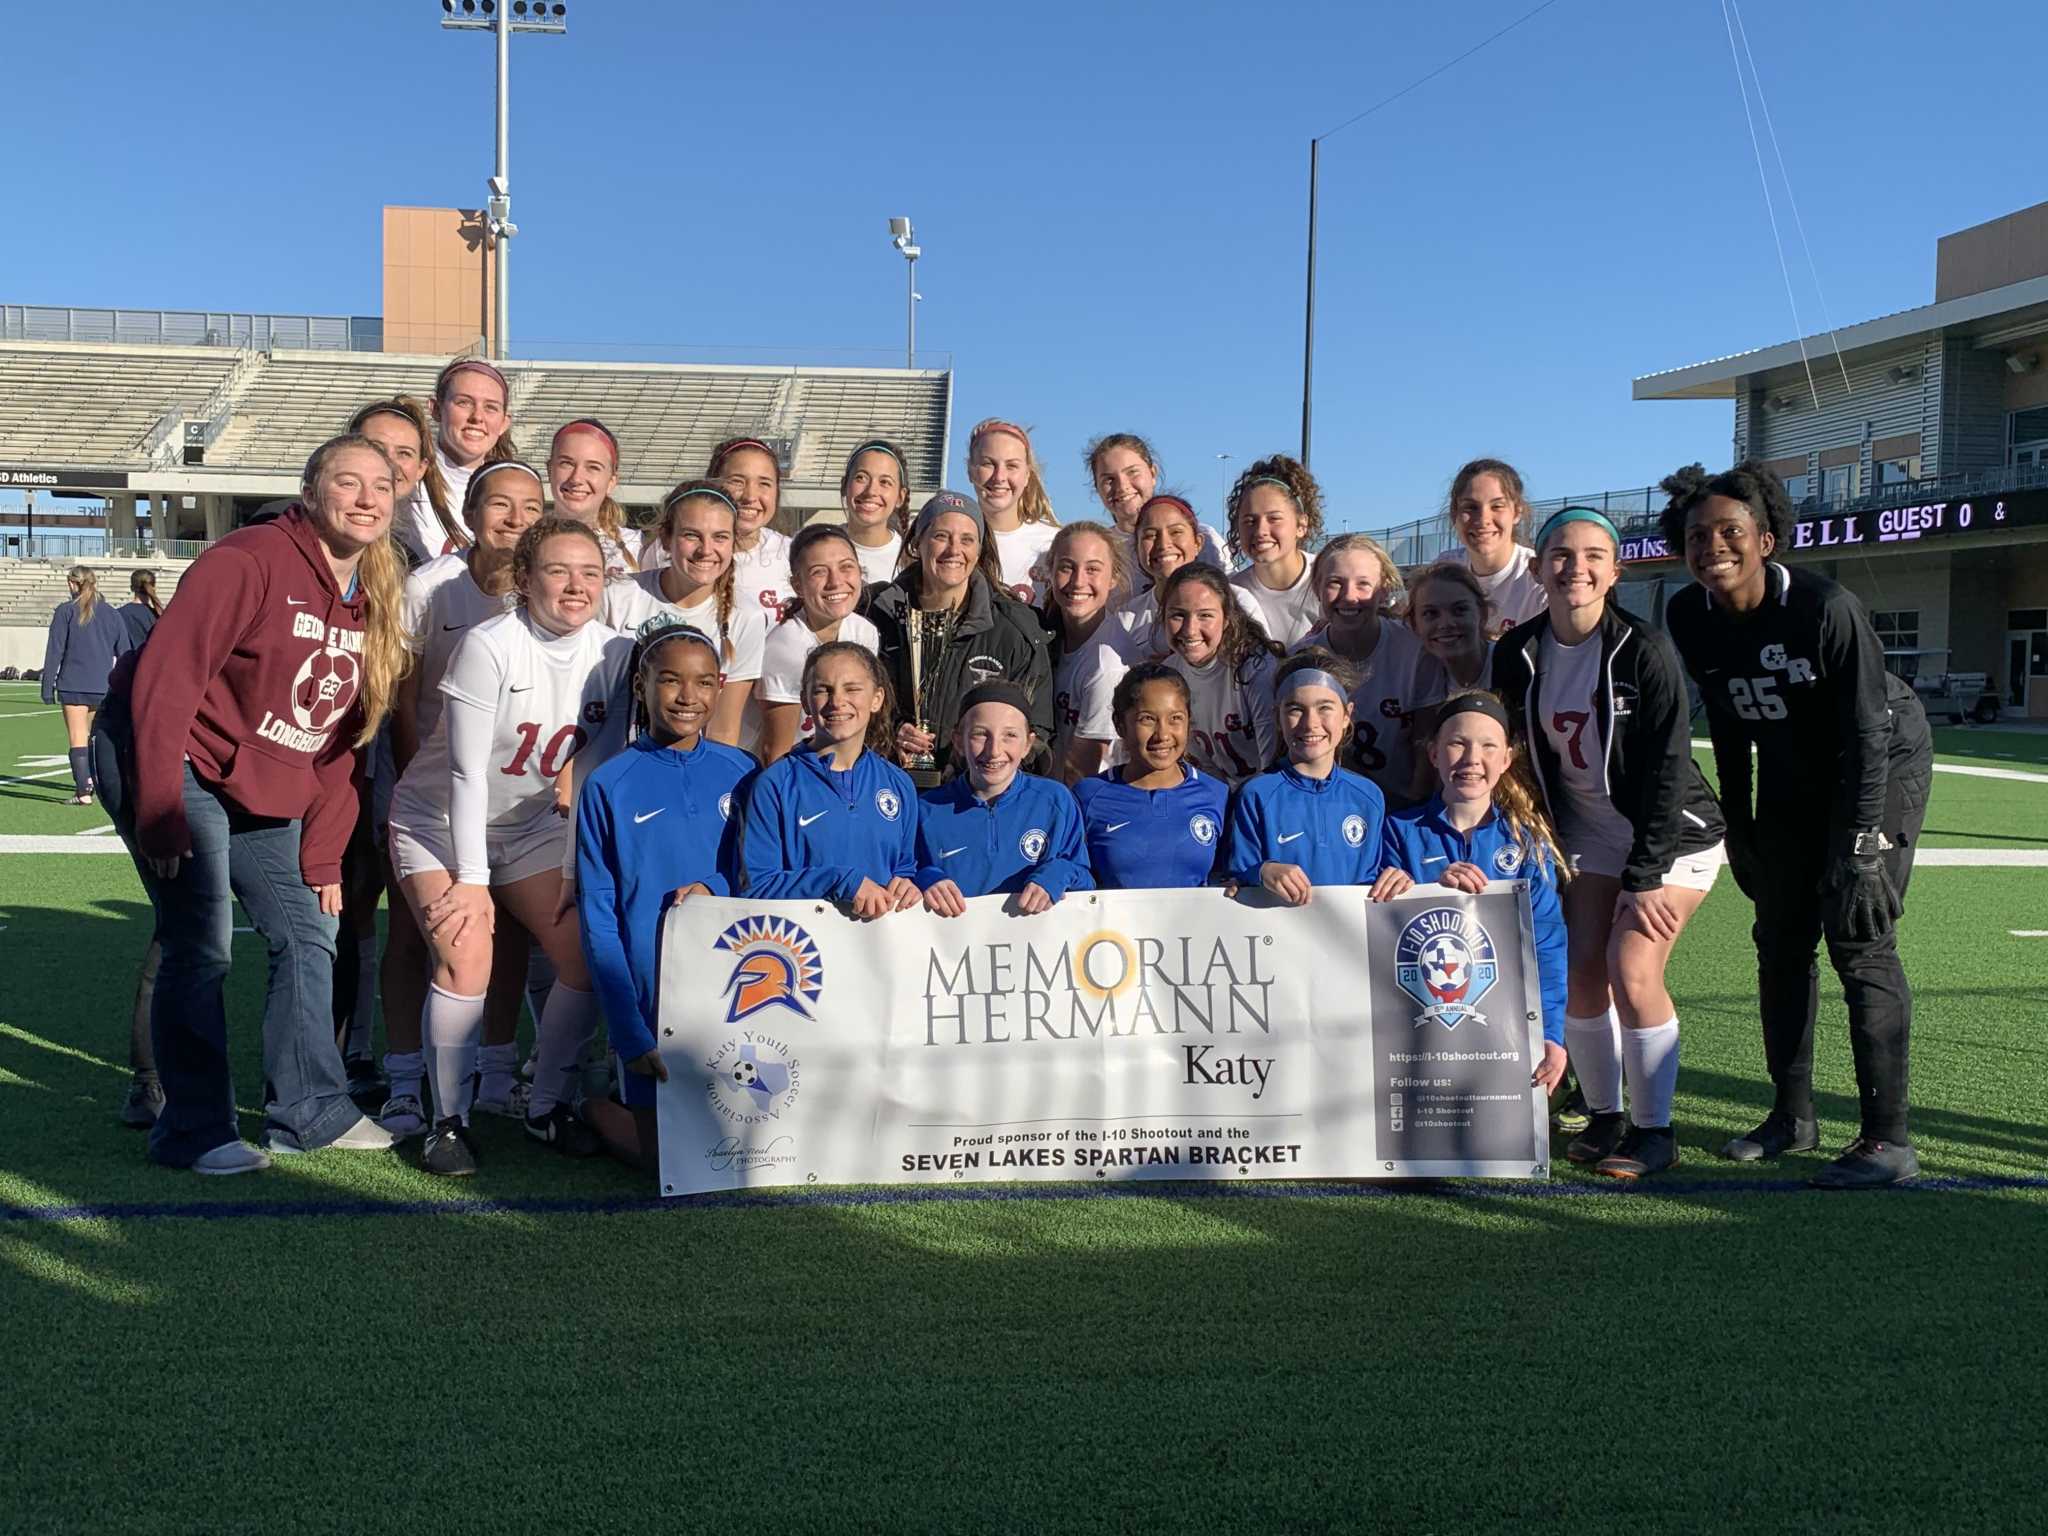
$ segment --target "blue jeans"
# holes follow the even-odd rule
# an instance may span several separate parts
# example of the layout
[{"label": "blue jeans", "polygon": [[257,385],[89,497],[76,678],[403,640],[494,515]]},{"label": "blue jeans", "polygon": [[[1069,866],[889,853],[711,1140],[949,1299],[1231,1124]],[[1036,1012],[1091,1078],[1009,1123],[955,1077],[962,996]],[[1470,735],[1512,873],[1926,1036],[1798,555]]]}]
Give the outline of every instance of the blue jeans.
[{"label": "blue jeans", "polygon": [[238,898],[269,948],[269,972],[263,1022],[266,1126],[310,1150],[334,1140],[359,1119],[333,1033],[331,1011],[337,920],[319,912],[317,893],[304,884],[299,867],[300,823],[249,816],[226,802],[184,765],[183,802],[193,850],[170,880],[158,876],[136,850],[133,799],[126,775],[125,720],[93,734],[94,765],[100,795],[132,855],[155,909],[162,956],[149,1018],[165,1105],[150,1134],[149,1155],[166,1166],[185,1167],[209,1150],[239,1139],[227,1042],[224,990],[231,959],[233,898]]}]

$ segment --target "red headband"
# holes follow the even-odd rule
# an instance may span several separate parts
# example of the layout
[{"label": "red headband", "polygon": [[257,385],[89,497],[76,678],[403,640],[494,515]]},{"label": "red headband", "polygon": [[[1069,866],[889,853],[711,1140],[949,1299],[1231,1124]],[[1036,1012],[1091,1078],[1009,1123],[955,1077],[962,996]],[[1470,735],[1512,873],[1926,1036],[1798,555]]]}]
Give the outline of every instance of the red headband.
[{"label": "red headband", "polygon": [[448,365],[438,377],[435,391],[437,399],[443,394],[453,378],[463,371],[476,371],[496,381],[509,403],[509,385],[503,373],[487,362],[477,359],[462,359]]},{"label": "red headband", "polygon": [[782,477],[781,461],[774,448],[759,438],[745,437],[728,441],[717,445],[711,465],[711,473],[716,474],[734,452],[749,449],[757,450],[766,454],[775,465],[778,485]]},{"label": "red headband", "polygon": [[970,448],[983,437],[994,432],[1002,432],[1016,436],[1026,444],[1028,454],[1031,448],[1031,439],[1026,429],[1014,423],[998,418],[988,418],[979,423],[970,434]]},{"label": "red headband", "polygon": [[1154,504],[1165,504],[1179,509],[1191,523],[1199,527],[1199,518],[1192,506],[1180,497],[1169,494],[1158,494],[1149,499],[1140,507],[1138,515],[1141,519],[1144,511]]},{"label": "red headband", "polygon": [[551,456],[558,451],[563,438],[574,431],[589,431],[601,436],[606,442],[610,450],[613,469],[617,470],[619,463],[619,447],[615,435],[600,422],[592,418],[579,418],[566,423],[553,436],[550,452]]}]

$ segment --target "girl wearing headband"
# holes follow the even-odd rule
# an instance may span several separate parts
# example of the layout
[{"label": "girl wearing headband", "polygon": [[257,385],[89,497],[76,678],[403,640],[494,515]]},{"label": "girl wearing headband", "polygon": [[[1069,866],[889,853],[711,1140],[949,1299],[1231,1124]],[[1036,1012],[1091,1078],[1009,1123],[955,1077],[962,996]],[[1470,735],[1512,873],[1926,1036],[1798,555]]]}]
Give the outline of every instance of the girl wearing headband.
[{"label": "girl wearing headband", "polygon": [[624,512],[613,496],[619,480],[619,447],[613,432],[593,418],[582,418],[565,424],[554,436],[546,466],[556,513],[594,527],[605,555],[608,581],[622,580],[642,567],[642,534],[627,523]]},{"label": "girl wearing headband", "polygon": [[436,426],[435,461],[451,502],[460,505],[473,471],[485,463],[520,457],[512,437],[508,381],[496,367],[479,359],[460,359],[446,366],[436,380],[432,409]]},{"label": "girl wearing headband", "polygon": [[1679,1028],[1665,976],[1672,949],[1724,863],[1722,814],[1691,754],[1688,695],[1677,655],[1667,637],[1609,600],[1619,573],[1619,537],[1599,511],[1569,506],[1548,518],[1538,538],[1536,567],[1548,592],[1548,611],[1508,631],[1495,651],[1494,680],[1533,761],[1543,798],[1574,878],[1563,899],[1570,938],[1570,999],[1565,1025],[1572,1066],[1592,1120],[1567,1147],[1567,1158],[1608,1176],[1635,1179],[1671,1168],[1678,1156],[1670,1119],[1679,1059]]},{"label": "girl wearing headband", "polygon": [[[1128,663],[1165,660],[1171,649],[1161,622],[1161,603],[1165,582],[1179,569],[1192,562],[1211,563],[1219,572],[1225,569],[1221,560],[1211,560],[1205,549],[1205,531],[1189,502],[1179,495],[1164,493],[1152,496],[1138,512],[1135,525],[1134,593],[1111,615],[1108,626],[1111,641]],[[1236,604],[1263,633],[1265,619],[1251,595],[1232,585],[1230,591]]]},{"label": "girl wearing headband", "polygon": [[1373,900],[1386,901],[1424,882],[1478,894],[1493,880],[1526,880],[1542,1001],[1544,1049],[1530,1082],[1546,1096],[1561,1083],[1566,1068],[1565,1027],[1567,941],[1557,888],[1569,877],[1518,750],[1511,743],[1508,713],[1493,694],[1469,689],[1445,700],[1435,734],[1426,743],[1427,756],[1443,788],[1424,803],[1392,814],[1387,818],[1381,853],[1382,870],[1370,893]]},{"label": "girl wearing headband", "polygon": [[[1161,473],[1157,458],[1147,440],[1132,432],[1114,432],[1095,439],[1088,447],[1085,457],[1090,483],[1104,509],[1108,512],[1135,568],[1136,564],[1135,536],[1138,513],[1157,492]],[[1201,524],[1202,544],[1213,564],[1227,570],[1231,562],[1224,538],[1213,527]],[[1135,591],[1150,587],[1151,579],[1141,570],[1135,570]]]},{"label": "girl wearing headband", "polygon": [[1348,665],[1329,651],[1311,648],[1297,653],[1280,666],[1276,686],[1277,715],[1287,760],[1243,783],[1231,807],[1227,867],[1236,884],[1259,886],[1290,906],[1307,905],[1314,885],[1371,885],[1379,873],[1386,800],[1370,781],[1339,766],[1339,756],[1352,724],[1351,694],[1357,682]]},{"label": "girl wearing headband", "polygon": [[1039,465],[1026,428],[992,417],[979,423],[970,434],[967,455],[968,475],[999,558],[1004,589],[1018,601],[1033,604],[1042,601],[1049,578],[1045,560],[1059,524],[1046,495]]},{"label": "girl wearing headband", "polygon": [[1100,770],[1117,737],[1111,706],[1115,688],[1127,666],[1112,642],[1106,622],[1120,599],[1130,590],[1130,574],[1124,543],[1114,529],[1096,522],[1064,524],[1052,545],[1050,597],[1039,617],[1049,636],[1054,699],[1053,777],[1070,786]]},{"label": "girl wearing headband", "polygon": [[435,451],[433,429],[427,408],[411,396],[402,395],[365,405],[350,419],[349,430],[380,444],[391,458],[397,475],[397,511],[392,532],[412,565],[466,548],[470,537],[460,521],[461,495],[451,496]]},{"label": "girl wearing headband", "polygon": [[1500,459],[1480,458],[1463,465],[1452,481],[1446,513],[1459,544],[1444,557],[1467,565],[1480,582],[1492,606],[1494,636],[1543,612],[1547,598],[1533,570],[1534,550],[1519,542],[1518,535],[1526,530],[1532,515],[1519,472]]},{"label": "girl wearing headband", "polygon": [[1385,550],[1367,535],[1348,533],[1333,537],[1314,558],[1311,579],[1317,589],[1324,617],[1303,643],[1328,648],[1354,665],[1361,679],[1354,695],[1354,734],[1348,754],[1349,765],[1377,783],[1393,808],[1409,805],[1427,792],[1415,725],[1417,710],[1444,697],[1448,690],[1441,664],[1429,655],[1411,629],[1390,616],[1400,593],[1400,574]]},{"label": "girl wearing headband", "polygon": [[782,470],[780,458],[766,443],[756,438],[736,438],[720,443],[713,453],[706,476],[721,487],[735,507],[737,520],[732,555],[737,598],[741,608],[758,612],[765,622],[780,612],[789,595],[789,536],[771,526],[779,511]]},{"label": "girl wearing headband", "polygon": [[907,509],[910,490],[904,452],[888,439],[875,439],[857,447],[848,459],[840,486],[846,530],[856,549],[865,585],[882,584],[894,579],[900,565],[908,526]]},{"label": "girl wearing headband", "polygon": [[1273,693],[1274,663],[1278,650],[1238,606],[1222,573],[1202,562],[1182,566],[1166,582],[1161,594],[1162,620],[1173,652],[1167,662],[1187,679],[1191,696],[1188,760],[1233,788],[1271,764],[1278,750]]},{"label": "girl wearing headband", "polygon": [[623,1070],[619,1077],[623,1105],[604,1098],[585,1101],[584,1115],[613,1156],[650,1172],[658,1167],[654,1085],[668,1076],[657,1043],[659,937],[665,910],[698,895],[731,895],[738,866],[738,786],[756,768],[751,756],[707,737],[721,687],[719,646],[702,631],[662,614],[639,631],[629,664],[633,735],[626,748],[586,777],[576,804],[576,891],[583,943],[612,1048]]},{"label": "girl wearing headband", "polygon": [[1306,551],[1320,541],[1323,528],[1322,494],[1305,466],[1284,454],[1256,462],[1239,477],[1228,498],[1229,553],[1251,563],[1231,576],[1232,583],[1255,599],[1267,634],[1285,649],[1295,646],[1322,620],[1321,604]]},{"label": "girl wearing headband", "polygon": [[815,521],[797,534],[791,545],[792,580],[797,593],[793,612],[770,630],[764,646],[761,673],[755,692],[762,721],[759,752],[763,762],[780,758],[815,727],[802,706],[801,678],[808,656],[821,645],[844,639],[878,652],[880,634],[867,618],[853,611],[864,593],[859,549],[845,527]]},{"label": "girl wearing headband", "polygon": [[664,498],[652,529],[667,558],[605,588],[603,618],[610,627],[629,634],[664,614],[713,636],[719,647],[723,669],[721,694],[708,733],[714,741],[752,750],[761,730],[760,707],[753,701],[754,683],[762,675],[768,620],[759,606],[747,604],[739,590],[735,553],[740,513],[721,483],[708,479],[683,482]]},{"label": "girl wearing headband", "polygon": [[[416,568],[406,580],[403,608],[407,643],[414,662],[398,689],[391,729],[392,779],[400,777],[439,725],[445,700],[440,688],[458,643],[472,630],[517,606],[512,562],[521,537],[543,514],[544,488],[534,470],[515,461],[501,461],[471,477],[461,511],[467,534],[466,552],[442,555]],[[387,863],[393,881],[380,986],[386,1037],[387,1096],[378,1119],[402,1140],[429,1129],[421,1025],[432,967],[431,951],[399,887],[395,865]],[[516,1025],[530,941],[510,923],[498,934],[479,1061],[481,1078],[475,1107],[508,1116],[521,1109],[516,1090]]]},{"label": "girl wearing headband", "polygon": [[[461,1176],[477,1167],[468,1129],[494,958],[493,928],[500,907],[544,948],[557,974],[538,1027],[537,1060],[525,1121],[528,1136],[570,1155],[590,1155],[598,1145],[570,1107],[571,1076],[600,1015],[582,951],[574,903],[574,844],[566,834],[558,782],[575,758],[600,764],[623,736],[627,641],[597,620],[604,590],[603,557],[593,528],[569,519],[544,516],[522,532],[511,561],[520,606],[476,625],[460,637],[441,681],[442,710],[434,729],[402,776],[393,797],[389,840],[401,888],[434,952],[434,974],[422,1023],[438,1112],[421,1157],[427,1172]],[[515,475],[509,468],[486,476],[486,492]]]},{"label": "girl wearing headband", "polygon": [[822,899],[843,903],[857,919],[870,920],[917,906],[923,895],[914,880],[919,804],[911,779],[884,756],[893,739],[889,687],[882,666],[871,652],[850,642],[838,641],[818,647],[807,660],[802,681],[803,700],[816,725],[808,742],[760,771],[747,798],[742,851],[744,894],[764,899]]}]

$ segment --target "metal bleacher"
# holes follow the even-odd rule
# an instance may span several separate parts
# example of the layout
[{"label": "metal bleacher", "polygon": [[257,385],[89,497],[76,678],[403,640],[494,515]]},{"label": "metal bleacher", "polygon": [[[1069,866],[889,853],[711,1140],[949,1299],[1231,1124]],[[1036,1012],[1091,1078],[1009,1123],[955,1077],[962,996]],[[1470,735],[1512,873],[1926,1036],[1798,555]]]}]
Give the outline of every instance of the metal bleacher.
[{"label": "metal bleacher", "polygon": [[555,427],[578,416],[597,416],[617,435],[621,446],[622,477],[633,482],[667,485],[705,472],[711,450],[721,441],[737,435],[773,435],[777,429],[779,403],[787,390],[789,370],[661,365],[620,366],[546,364],[518,366],[511,370],[522,445],[531,436],[539,453]]},{"label": "metal bleacher", "polygon": [[39,628],[48,624],[57,605],[69,598],[67,575],[73,564],[86,564],[96,573],[101,600],[117,605],[129,601],[129,572],[139,568],[155,571],[157,597],[167,604],[188,561],[89,558],[81,561],[0,560],[0,627]]},{"label": "metal bleacher", "polygon": [[226,467],[296,467],[339,429],[362,403],[403,393],[427,400],[444,359],[358,353],[278,351],[263,355],[262,362],[229,403],[226,422],[207,453],[208,464]]},{"label": "metal bleacher", "polygon": [[223,347],[0,342],[0,459],[87,466],[139,464],[148,461],[147,439],[169,413],[196,410],[215,393],[240,363],[244,354]]}]

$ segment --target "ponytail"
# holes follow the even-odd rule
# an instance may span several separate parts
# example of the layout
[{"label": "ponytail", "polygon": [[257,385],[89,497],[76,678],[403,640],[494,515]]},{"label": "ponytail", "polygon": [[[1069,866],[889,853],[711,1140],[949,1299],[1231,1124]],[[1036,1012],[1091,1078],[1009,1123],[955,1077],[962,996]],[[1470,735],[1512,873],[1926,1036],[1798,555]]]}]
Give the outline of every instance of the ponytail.
[{"label": "ponytail", "polygon": [[68,581],[78,584],[79,590],[74,600],[78,626],[82,627],[90,624],[94,616],[98,602],[96,573],[92,568],[81,565],[72,568],[68,575]]},{"label": "ponytail", "polygon": [[148,607],[153,614],[160,617],[164,608],[156,593],[155,573],[147,570],[137,569],[130,574],[130,595]]}]

